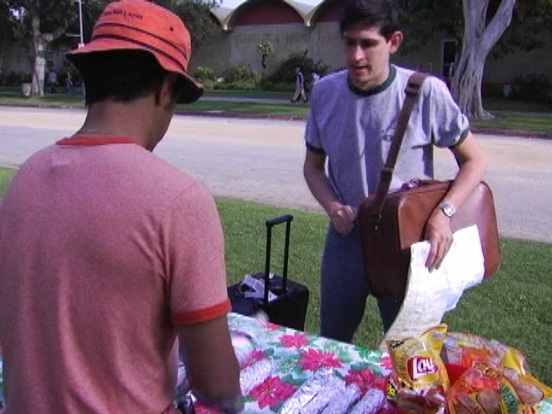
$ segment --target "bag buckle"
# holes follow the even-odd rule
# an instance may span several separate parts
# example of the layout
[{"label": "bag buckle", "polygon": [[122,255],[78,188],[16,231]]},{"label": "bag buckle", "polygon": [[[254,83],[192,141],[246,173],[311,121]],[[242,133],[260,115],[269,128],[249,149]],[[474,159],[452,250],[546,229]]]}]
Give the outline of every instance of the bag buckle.
[{"label": "bag buckle", "polygon": [[402,190],[407,190],[415,188],[417,188],[420,184],[419,180],[413,179],[409,181],[404,183],[401,187]]}]

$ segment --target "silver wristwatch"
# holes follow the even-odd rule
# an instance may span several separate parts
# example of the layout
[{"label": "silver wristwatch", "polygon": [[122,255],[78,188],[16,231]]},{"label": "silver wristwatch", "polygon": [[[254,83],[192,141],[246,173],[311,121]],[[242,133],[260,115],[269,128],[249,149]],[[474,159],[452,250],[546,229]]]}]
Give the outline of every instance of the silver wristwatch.
[{"label": "silver wristwatch", "polygon": [[441,202],[438,207],[439,207],[446,217],[451,218],[455,215],[456,209],[450,204],[446,202]]}]

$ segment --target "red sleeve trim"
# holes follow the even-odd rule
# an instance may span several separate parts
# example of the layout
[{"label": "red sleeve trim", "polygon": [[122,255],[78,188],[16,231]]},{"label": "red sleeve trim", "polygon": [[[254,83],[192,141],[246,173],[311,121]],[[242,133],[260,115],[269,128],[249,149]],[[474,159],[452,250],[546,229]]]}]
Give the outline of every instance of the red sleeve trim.
[{"label": "red sleeve trim", "polygon": [[75,137],[64,138],[56,142],[58,146],[59,145],[89,146],[94,146],[112,144],[135,144],[140,145],[140,142],[133,138],[124,136],[118,137],[92,136],[84,135],[83,136]]},{"label": "red sleeve trim", "polygon": [[231,309],[231,304],[228,298],[225,301],[219,304],[206,308],[189,312],[185,312],[175,313],[172,314],[172,322],[176,325],[184,325],[203,322],[223,316],[229,313]]}]

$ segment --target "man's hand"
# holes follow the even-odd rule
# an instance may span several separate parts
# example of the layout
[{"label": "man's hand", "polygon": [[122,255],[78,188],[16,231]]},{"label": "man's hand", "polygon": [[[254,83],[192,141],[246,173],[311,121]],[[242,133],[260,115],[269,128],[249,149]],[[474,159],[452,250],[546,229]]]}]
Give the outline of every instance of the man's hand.
[{"label": "man's hand", "polygon": [[227,317],[227,316],[178,327],[178,335],[185,360],[186,372],[195,397],[199,400],[225,413],[239,413],[243,408],[244,402],[239,381],[240,369],[231,340]]},{"label": "man's hand", "polygon": [[440,267],[444,258],[452,246],[453,238],[453,234],[450,225],[450,218],[446,217],[440,209],[436,209],[429,218],[426,225],[425,238],[430,242],[430,250],[425,264],[430,272]]},{"label": "man's hand", "polygon": [[336,231],[341,234],[346,235],[350,233],[355,225],[357,211],[350,206],[345,205],[341,205],[331,211],[329,215],[333,226]]}]

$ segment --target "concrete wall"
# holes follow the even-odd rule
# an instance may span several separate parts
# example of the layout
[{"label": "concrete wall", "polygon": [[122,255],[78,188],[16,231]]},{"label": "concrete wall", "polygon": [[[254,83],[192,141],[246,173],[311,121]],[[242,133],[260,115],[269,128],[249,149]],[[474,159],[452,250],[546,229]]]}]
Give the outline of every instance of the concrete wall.
[{"label": "concrete wall", "polygon": [[[262,71],[260,56],[257,50],[257,45],[263,41],[270,41],[275,48],[269,57],[269,72],[279,62],[288,57],[290,53],[308,51],[308,56],[315,62],[321,61],[321,63],[329,66],[331,72],[341,68],[344,64],[341,41],[337,24],[332,22],[318,24],[312,28],[296,24],[267,25],[259,26],[238,26],[231,32],[220,32],[199,50],[195,51],[191,64],[192,68],[200,66],[207,66],[219,72],[230,66],[248,65],[260,72]],[[409,56],[403,56],[396,54],[393,58],[393,62],[406,66],[440,75],[442,55],[441,40],[436,40],[433,44],[418,52]]]},{"label": "concrete wall", "polygon": [[258,44],[263,41],[268,41],[272,43],[273,49],[268,58],[268,73],[279,62],[285,59],[292,53],[308,51],[308,56],[316,62],[320,59],[323,63],[331,65],[334,69],[342,65],[340,44],[335,25],[323,23],[313,29],[300,24],[280,24],[257,26],[236,26],[232,32],[221,32],[211,39],[200,49],[194,52],[190,67],[207,66],[219,73],[230,66],[247,65],[262,73],[261,57],[258,51]]},{"label": "concrete wall", "polygon": [[[286,58],[290,53],[308,50],[308,56],[316,62],[320,60],[324,64],[329,65],[331,70],[335,70],[343,66],[343,56],[337,23],[333,22],[317,23],[313,28],[298,24],[236,26],[231,32],[220,32],[195,53],[190,67],[207,66],[220,71],[230,66],[249,65],[258,71],[262,71],[257,45],[262,41],[269,41],[274,45],[274,50],[269,57],[268,73],[280,61]],[[544,73],[552,83],[552,36],[545,37],[546,47],[529,52],[518,52],[498,60],[489,55],[486,64],[483,79],[484,83],[511,83],[515,77],[532,73]],[[424,49],[404,56],[399,53],[393,56],[392,61],[403,66],[426,71],[439,76],[442,74],[443,54],[443,37],[436,36]]]}]

